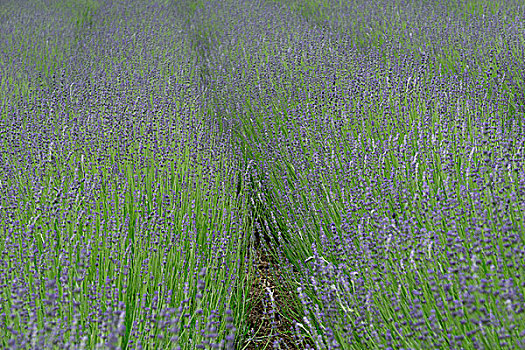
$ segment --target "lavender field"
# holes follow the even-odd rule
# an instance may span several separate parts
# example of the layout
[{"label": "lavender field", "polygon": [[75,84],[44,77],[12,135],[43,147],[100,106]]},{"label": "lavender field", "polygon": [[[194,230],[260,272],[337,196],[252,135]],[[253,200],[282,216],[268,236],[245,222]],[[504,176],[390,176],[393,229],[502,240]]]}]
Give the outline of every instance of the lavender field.
[{"label": "lavender field", "polygon": [[4,0],[0,4],[0,349],[475,349],[525,349],[525,2],[518,0],[104,0]]}]

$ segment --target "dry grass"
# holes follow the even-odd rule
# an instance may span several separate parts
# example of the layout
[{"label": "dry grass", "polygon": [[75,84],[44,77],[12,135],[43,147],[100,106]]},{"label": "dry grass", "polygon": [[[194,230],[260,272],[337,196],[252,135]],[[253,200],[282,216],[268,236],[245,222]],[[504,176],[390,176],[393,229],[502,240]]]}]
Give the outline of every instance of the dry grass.
[{"label": "dry grass", "polygon": [[[255,254],[256,270],[249,297],[249,303],[251,306],[247,320],[250,331],[253,331],[253,335],[241,346],[241,350],[251,350],[274,349],[274,340],[279,340],[279,347],[276,349],[299,349],[303,350],[307,348],[306,342],[313,349],[315,348],[313,343],[309,339],[299,342],[293,332],[294,326],[293,321],[284,317],[281,313],[285,304],[288,309],[294,304],[291,294],[284,295],[280,295],[275,283],[275,278],[279,276],[279,264],[274,257],[264,251],[259,235],[256,232],[254,246],[252,250]],[[295,313],[300,314],[299,310],[292,308]],[[266,243],[269,243],[269,239],[265,238]],[[272,318],[272,310],[275,311]],[[274,324],[272,328],[272,321]]]}]

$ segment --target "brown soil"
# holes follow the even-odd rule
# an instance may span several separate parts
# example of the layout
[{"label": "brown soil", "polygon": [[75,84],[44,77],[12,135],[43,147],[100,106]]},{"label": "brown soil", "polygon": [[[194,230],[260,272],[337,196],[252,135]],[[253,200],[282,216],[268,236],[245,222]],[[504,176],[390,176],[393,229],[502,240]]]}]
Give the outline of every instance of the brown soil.
[{"label": "brown soil", "polygon": [[[251,350],[274,349],[274,341],[279,340],[279,349],[298,349],[303,350],[307,348],[306,342],[312,349],[316,348],[309,338],[299,343],[293,333],[294,325],[293,321],[286,319],[281,313],[284,304],[289,308],[295,304],[293,296],[289,294],[284,295],[280,295],[274,280],[274,274],[278,276],[278,264],[270,254],[264,252],[257,235],[254,250],[256,256],[254,260],[257,265],[255,271],[255,277],[252,283],[251,291],[249,296],[252,307],[249,311],[248,320],[248,325],[253,334],[240,348],[240,350]],[[272,329],[272,303],[270,295],[273,295],[275,308],[274,315],[275,324]],[[295,308],[291,309],[297,314],[302,314]],[[274,272],[272,274],[272,265]]]}]

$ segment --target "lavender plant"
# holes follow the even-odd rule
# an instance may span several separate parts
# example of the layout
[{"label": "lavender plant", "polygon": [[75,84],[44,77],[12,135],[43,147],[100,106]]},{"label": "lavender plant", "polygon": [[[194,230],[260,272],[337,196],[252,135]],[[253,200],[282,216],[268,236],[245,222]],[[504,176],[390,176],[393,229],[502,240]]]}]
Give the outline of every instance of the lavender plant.
[{"label": "lavender plant", "polygon": [[[272,35],[281,39],[277,49],[267,56],[270,46],[244,56],[237,70],[254,73],[243,75],[244,103],[236,112],[242,116],[239,137],[249,152],[247,158],[254,163],[264,190],[259,199],[271,212],[266,216],[278,239],[274,239],[274,250],[281,250],[276,259],[287,272],[281,291],[297,289],[305,311],[304,321],[296,325],[322,348],[523,348],[523,221],[523,114],[519,96],[522,83],[516,44],[524,39],[514,20],[524,13],[511,2],[497,12],[487,6],[481,15],[474,13],[448,20],[458,7],[433,7],[432,16],[417,29],[429,28],[417,37],[433,40],[416,51],[411,37],[392,36],[394,45],[377,41],[378,49],[349,35],[327,33],[317,27],[289,26]],[[397,20],[395,30],[407,30],[406,22]],[[412,2],[405,7],[410,15],[417,9]],[[461,32],[462,46],[450,46],[459,36]],[[275,12],[271,20],[287,16]],[[398,18],[408,15],[399,9]],[[492,28],[478,31],[463,28]],[[440,48],[443,54],[431,55]],[[447,35],[436,35],[440,29]]]},{"label": "lavender plant", "polygon": [[3,45],[2,121],[1,236],[2,254],[0,340],[2,348],[177,348],[192,349],[206,347],[234,348],[236,327],[242,331],[243,308],[242,301],[250,271],[246,249],[242,199],[232,196],[236,163],[226,132],[220,134],[206,127],[202,98],[191,74],[191,49],[181,34],[181,23],[162,6],[108,1],[101,4],[97,27],[84,32],[76,47],[69,46],[79,29],[78,23],[56,15],[57,8],[47,10],[32,3],[22,4],[20,20],[41,24],[47,29],[56,28],[53,48],[41,45],[43,34],[38,26],[24,26],[11,21],[12,38]]},{"label": "lavender plant", "polygon": [[[524,179],[523,9],[519,2],[452,1],[249,1],[65,1],[19,2],[0,6],[0,63],[1,128],[0,217],[1,279],[0,344],[6,348],[263,348],[262,337],[276,349],[290,346],[289,333],[298,338],[294,348],[336,349],[393,348],[512,349],[524,347]],[[265,334],[252,334],[253,310],[262,302]],[[266,273],[256,272],[255,251],[272,257]],[[266,283],[253,293],[255,280]],[[294,325],[284,332],[284,319]]]}]

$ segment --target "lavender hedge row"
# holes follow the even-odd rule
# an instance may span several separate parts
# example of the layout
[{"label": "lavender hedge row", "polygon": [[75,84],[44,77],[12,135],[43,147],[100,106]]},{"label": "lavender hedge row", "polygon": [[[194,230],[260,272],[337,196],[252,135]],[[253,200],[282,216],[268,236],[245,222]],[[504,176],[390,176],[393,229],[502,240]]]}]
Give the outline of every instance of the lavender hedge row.
[{"label": "lavender hedge row", "polygon": [[0,193],[0,266],[0,348],[17,348],[232,348],[240,341],[234,337],[243,330],[244,304],[251,268],[248,261],[243,204],[232,189],[237,186],[236,157],[228,141],[229,135],[212,129],[203,116],[206,110],[196,75],[193,49],[184,31],[184,18],[165,5],[142,2],[97,1],[96,12],[77,11],[77,3],[21,2],[3,9],[1,55],[1,123],[2,127]]},{"label": "lavender hedge row", "polygon": [[255,193],[252,198],[263,210],[268,231],[273,232],[274,246],[269,248],[280,260],[281,293],[296,289],[305,315],[289,315],[302,320],[296,329],[315,341],[317,348],[454,348],[461,349],[524,348],[524,210],[523,8],[513,1],[497,6],[485,3],[387,2],[324,2],[325,21],[319,22],[315,11],[302,11],[274,2],[252,7],[250,21],[233,21],[230,34],[239,44],[228,49],[235,65],[230,76],[217,78],[217,88],[227,89],[218,108],[235,123],[246,164],[252,164]]}]

